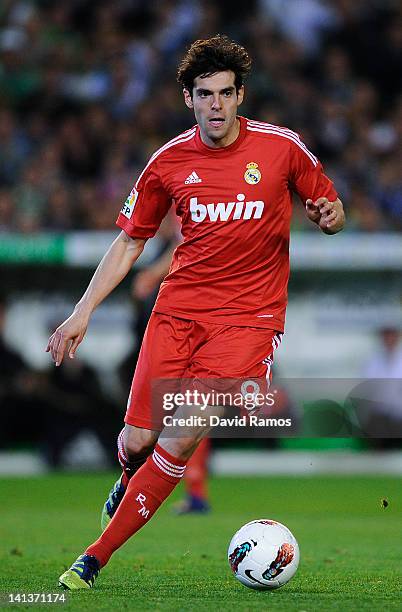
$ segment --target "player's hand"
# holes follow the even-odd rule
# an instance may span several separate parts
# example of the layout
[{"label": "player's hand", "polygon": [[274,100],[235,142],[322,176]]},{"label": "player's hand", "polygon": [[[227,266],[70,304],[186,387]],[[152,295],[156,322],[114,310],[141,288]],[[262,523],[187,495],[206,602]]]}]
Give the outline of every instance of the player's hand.
[{"label": "player's hand", "polygon": [[75,353],[79,345],[82,341],[85,335],[88,325],[89,320],[88,316],[78,311],[74,311],[70,317],[60,325],[50,337],[46,348],[46,352],[50,352],[55,365],[59,366],[62,362],[67,349],[70,359],[74,358]]},{"label": "player's hand", "polygon": [[305,207],[306,209],[307,217],[313,222],[318,224],[319,221],[321,216],[318,204],[320,200],[324,200],[327,198],[321,198],[315,202],[314,203],[312,199],[307,199]]},{"label": "player's hand", "polygon": [[331,203],[326,197],[322,197],[314,201],[309,198],[306,202],[306,212],[309,219],[314,222],[326,233],[335,233],[339,231],[343,228],[345,218],[342,204],[340,200],[338,199]]}]

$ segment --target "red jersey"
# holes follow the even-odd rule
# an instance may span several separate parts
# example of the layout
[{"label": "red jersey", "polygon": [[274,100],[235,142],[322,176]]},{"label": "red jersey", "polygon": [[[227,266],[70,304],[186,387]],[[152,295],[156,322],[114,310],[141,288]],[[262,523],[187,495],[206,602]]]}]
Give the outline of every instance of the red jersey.
[{"label": "red jersey", "polygon": [[229,146],[222,148],[210,148],[201,141],[199,126],[195,126],[170,141],[153,154],[123,206],[116,224],[133,238],[151,238],[172,204],[181,220],[183,241],[175,250],[170,270],[160,288],[154,311],[186,319],[238,326],[262,327],[282,331],[284,327],[289,271],[289,241],[292,201],[291,192],[295,191],[303,201],[325,197],[332,201],[338,197],[332,183],[324,174],[321,164],[294,132],[288,129],[240,117],[240,131],[237,139]]}]

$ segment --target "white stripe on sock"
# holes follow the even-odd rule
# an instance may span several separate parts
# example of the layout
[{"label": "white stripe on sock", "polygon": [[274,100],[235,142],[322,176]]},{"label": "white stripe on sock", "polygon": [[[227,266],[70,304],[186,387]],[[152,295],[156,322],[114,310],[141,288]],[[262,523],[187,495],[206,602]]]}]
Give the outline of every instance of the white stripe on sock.
[{"label": "white stripe on sock", "polygon": [[152,457],[156,465],[163,471],[168,474],[177,478],[181,478],[183,476],[186,466],[178,466],[168,461],[161,455],[156,451],[154,450]]},{"label": "white stripe on sock", "polygon": [[153,461],[160,470],[168,475],[178,479],[181,479],[184,473],[184,467],[183,472],[177,473],[168,468],[164,466],[157,456],[156,457],[154,453],[152,456]]},{"label": "white stripe on sock", "polygon": [[170,462],[164,458],[161,454],[154,450],[154,455],[155,455],[170,469],[174,470],[178,472],[182,472],[185,470],[185,466],[179,466]]}]

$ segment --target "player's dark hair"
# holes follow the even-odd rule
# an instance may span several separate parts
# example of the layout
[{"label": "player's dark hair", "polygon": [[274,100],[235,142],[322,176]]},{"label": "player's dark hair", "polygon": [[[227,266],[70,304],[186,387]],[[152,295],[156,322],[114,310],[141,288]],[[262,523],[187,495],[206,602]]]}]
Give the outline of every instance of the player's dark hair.
[{"label": "player's dark hair", "polygon": [[227,36],[218,34],[211,38],[203,40],[197,40],[190,46],[178,67],[177,80],[192,95],[195,77],[207,77],[218,72],[230,70],[234,72],[235,76],[235,85],[237,92],[243,84],[246,77],[250,71],[252,61],[248,53],[243,47],[232,41]]}]

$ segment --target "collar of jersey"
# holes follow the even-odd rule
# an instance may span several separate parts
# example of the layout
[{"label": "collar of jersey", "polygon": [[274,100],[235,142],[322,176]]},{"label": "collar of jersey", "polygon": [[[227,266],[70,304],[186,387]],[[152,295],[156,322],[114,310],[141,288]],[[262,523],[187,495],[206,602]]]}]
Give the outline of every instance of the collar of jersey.
[{"label": "collar of jersey", "polygon": [[198,149],[209,154],[214,155],[221,156],[232,152],[238,148],[243,141],[245,137],[247,132],[246,128],[247,120],[241,116],[236,116],[240,121],[240,129],[239,134],[235,141],[229,145],[225,147],[217,148],[211,147],[207,145],[202,141],[200,133],[200,129],[198,126],[195,138],[195,143]]}]

